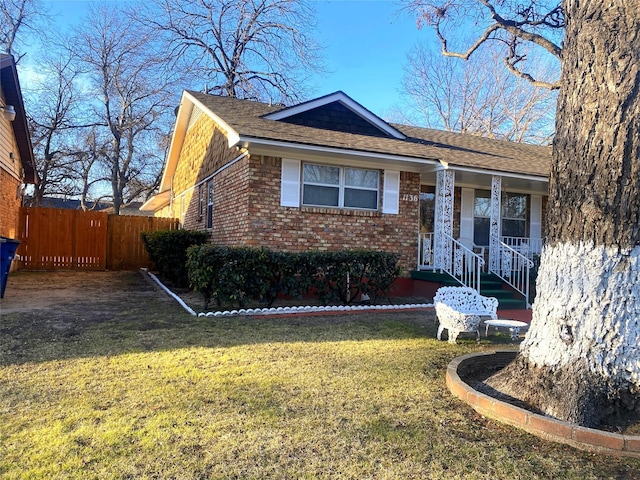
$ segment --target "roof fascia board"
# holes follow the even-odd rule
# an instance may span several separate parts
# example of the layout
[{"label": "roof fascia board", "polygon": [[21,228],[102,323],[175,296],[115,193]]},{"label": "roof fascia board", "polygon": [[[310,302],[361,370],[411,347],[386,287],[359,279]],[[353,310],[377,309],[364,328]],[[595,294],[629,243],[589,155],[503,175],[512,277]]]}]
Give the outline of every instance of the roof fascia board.
[{"label": "roof fascia board", "polygon": [[297,114],[305,112],[337,101],[367,121],[386,133],[397,139],[406,139],[406,136],[371,112],[360,104],[352,99],[342,91],[339,91],[328,95],[265,115],[263,118],[270,120],[281,120]]},{"label": "roof fascia board", "polygon": [[180,152],[185,138],[188,121],[192,111],[193,103],[186,96],[188,92],[184,91],[179,105],[170,145],[166,163],[162,177],[159,189],[161,193],[171,188],[171,181],[176,168]]},{"label": "roof fascia board", "polygon": [[476,174],[487,175],[494,175],[498,176],[531,181],[543,182],[547,183],[550,179],[548,177],[529,174],[521,174],[509,172],[485,169],[481,169],[468,167],[460,167],[449,164],[445,167],[440,169],[449,169],[455,171],[462,171]]},{"label": "roof fascia board", "polygon": [[375,159],[414,164],[418,167],[430,166],[435,167],[440,164],[437,159],[411,157],[358,150],[351,150],[335,147],[327,147],[271,140],[240,136],[237,146],[248,149],[258,154],[260,149],[269,148],[273,151],[277,149],[281,149],[289,152],[296,150],[308,154],[314,154],[335,155],[357,157],[373,160]]}]

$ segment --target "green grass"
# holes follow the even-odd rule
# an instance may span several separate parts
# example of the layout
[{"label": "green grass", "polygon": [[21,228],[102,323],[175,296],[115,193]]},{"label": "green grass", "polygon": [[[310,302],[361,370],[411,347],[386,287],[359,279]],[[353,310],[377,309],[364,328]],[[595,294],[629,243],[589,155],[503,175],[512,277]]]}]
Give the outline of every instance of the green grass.
[{"label": "green grass", "polygon": [[[190,317],[173,305],[153,298],[144,285],[121,301],[65,306],[52,320],[52,312],[34,311],[3,315],[0,376],[0,477],[5,478],[96,478],[257,479],[268,478],[297,479],[331,478],[370,479],[551,479],[640,478],[640,461],[590,454],[543,440],[484,418],[449,394],[443,379],[448,361],[461,354],[497,346],[485,340],[479,346],[469,336],[456,346],[435,340],[435,324],[423,313],[383,313],[315,317],[211,319]],[[85,313],[90,308],[104,313],[98,316]]]}]

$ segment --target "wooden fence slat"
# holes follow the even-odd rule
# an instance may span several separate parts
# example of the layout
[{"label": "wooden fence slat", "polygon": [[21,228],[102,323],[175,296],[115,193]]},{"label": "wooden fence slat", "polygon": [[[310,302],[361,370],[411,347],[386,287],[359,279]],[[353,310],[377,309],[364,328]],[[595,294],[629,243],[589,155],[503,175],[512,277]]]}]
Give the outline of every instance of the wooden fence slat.
[{"label": "wooden fence slat", "polygon": [[107,268],[111,270],[135,270],[141,267],[150,267],[150,262],[140,234],[145,231],[153,231],[165,229],[177,229],[179,225],[177,219],[169,218],[126,216],[110,215],[108,229],[108,250],[107,257],[108,261]]},{"label": "wooden fence slat", "polygon": [[142,267],[149,266],[150,262],[140,235],[144,231],[179,228],[178,219],[168,218],[108,215],[104,212],[56,209],[35,207],[22,207],[20,211],[20,227],[19,238],[21,242],[17,252],[18,264],[20,269],[63,270],[136,270]]}]

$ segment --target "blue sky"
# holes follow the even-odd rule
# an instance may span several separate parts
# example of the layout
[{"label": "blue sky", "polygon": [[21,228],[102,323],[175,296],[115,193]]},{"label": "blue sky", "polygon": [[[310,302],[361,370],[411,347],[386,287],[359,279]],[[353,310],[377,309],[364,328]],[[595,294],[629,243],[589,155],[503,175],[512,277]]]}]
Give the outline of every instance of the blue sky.
[{"label": "blue sky", "polygon": [[320,41],[327,47],[325,53],[329,73],[326,78],[319,79],[319,94],[330,93],[336,90],[342,90],[365,107],[381,116],[399,102],[398,96],[407,54],[419,40],[425,42],[431,40],[437,49],[432,32],[426,29],[418,30],[414,19],[406,13],[399,13],[399,7],[395,2],[383,0],[371,1],[355,1],[334,0],[316,2],[316,9],[318,13],[318,32]]},{"label": "blue sky", "polygon": [[[420,31],[416,28],[415,20],[406,13],[400,13],[398,4],[389,0],[314,0],[313,4],[317,14],[317,40],[326,47],[324,51],[327,70],[327,74],[315,80],[318,96],[341,90],[373,112],[382,117],[399,103],[399,91],[406,55],[419,40],[431,40],[436,48],[432,32],[425,29]],[[50,5],[53,11],[62,14],[56,19],[59,24],[74,23],[85,13],[85,7],[91,0],[47,0],[46,4]]]}]

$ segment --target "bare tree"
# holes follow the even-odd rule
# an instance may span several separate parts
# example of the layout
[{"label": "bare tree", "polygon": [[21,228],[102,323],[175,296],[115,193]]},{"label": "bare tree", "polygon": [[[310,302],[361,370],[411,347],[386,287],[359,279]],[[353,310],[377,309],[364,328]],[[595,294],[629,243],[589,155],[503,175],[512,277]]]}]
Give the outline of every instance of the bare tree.
[{"label": "bare tree", "polygon": [[466,63],[434,53],[424,45],[417,45],[408,55],[402,87],[403,104],[401,110],[411,123],[424,124],[428,127],[520,142],[548,143],[552,137],[556,95],[548,90],[531,85],[528,81],[512,75],[505,69],[495,52],[479,52]]},{"label": "bare tree", "polygon": [[135,197],[144,196],[145,190],[153,188],[163,163],[154,153],[158,138],[169,130],[173,112],[172,98],[178,98],[174,85],[177,76],[166,68],[166,55],[155,42],[155,35],[122,13],[104,5],[92,8],[84,26],[76,32],[75,41],[77,58],[85,70],[94,99],[90,104],[95,122],[105,127],[95,135],[108,141],[108,148],[99,151],[104,153],[102,161],[108,173],[111,197],[115,213],[119,213],[121,206]]},{"label": "bare tree", "polygon": [[223,0],[212,2],[197,0],[156,0],[145,9],[137,9],[133,15],[144,24],[153,28],[165,41],[167,57],[175,60],[183,70],[189,70],[204,83],[206,92],[234,97],[283,102],[299,98],[304,92],[303,88],[310,75],[319,71],[321,66],[318,48],[309,33],[314,27],[312,9],[302,0]]},{"label": "bare tree", "polygon": [[108,183],[110,178],[109,171],[104,168],[103,160],[106,158],[109,147],[109,143],[108,139],[100,138],[97,133],[99,126],[93,126],[88,129],[86,128],[76,130],[78,150],[74,152],[73,156],[75,159],[73,166],[74,174],[77,178],[76,184],[79,191],[78,195],[80,198],[82,210],[87,210],[96,208],[104,198],[108,197],[108,189],[101,188],[102,184]]},{"label": "bare tree", "polygon": [[[637,358],[640,341],[640,218],[640,143],[638,135],[640,128],[640,3],[624,0],[597,2],[566,0],[544,13],[532,13],[544,3],[531,1],[528,5],[514,7],[515,18],[508,20],[501,14],[496,22],[521,41],[533,41],[563,59],[553,152],[547,225],[548,243],[543,250],[532,323],[515,362],[491,381],[492,385],[556,417],[592,427],[607,421],[621,426],[625,415],[640,413],[640,363]],[[441,18],[450,18],[452,2],[441,2],[438,9],[430,3],[419,13],[439,30]],[[563,46],[542,36],[541,27],[549,27],[551,39],[559,27],[565,27]],[[480,0],[480,4],[496,18],[494,2]],[[490,38],[495,29],[484,31],[476,45]],[[531,22],[531,30],[523,25],[523,21]],[[498,2],[506,7],[514,5],[510,2]]]},{"label": "bare tree", "polygon": [[30,85],[29,89],[25,91],[29,104],[30,123],[39,182],[34,188],[34,204],[40,205],[44,196],[48,195],[61,196],[73,196],[78,193],[76,181],[77,177],[74,165],[76,159],[74,155],[75,145],[74,131],[77,127],[76,122],[79,109],[79,102],[76,83],[80,72],[72,64],[70,57],[57,56],[53,54],[42,58],[40,65],[41,79],[38,83]]},{"label": "bare tree", "polygon": [[[512,0],[404,0],[406,8],[416,13],[418,27],[425,25],[432,27],[441,43],[443,55],[467,60],[483,46],[489,43],[502,48],[504,65],[515,75],[529,81],[534,85],[551,89],[558,89],[560,85],[559,81],[538,78],[528,65],[531,47],[537,48],[560,61],[562,50],[560,41],[565,23],[564,12],[558,0],[531,0],[523,2]],[[465,36],[459,35],[463,24],[466,31],[477,30],[477,37],[470,42],[464,43]]]},{"label": "bare tree", "polygon": [[18,48],[20,41],[23,37],[23,34],[26,30],[32,34],[39,34],[48,19],[48,15],[47,10],[40,0],[0,0],[0,43],[5,53],[13,55],[17,64],[24,55],[24,52],[21,53]]}]

